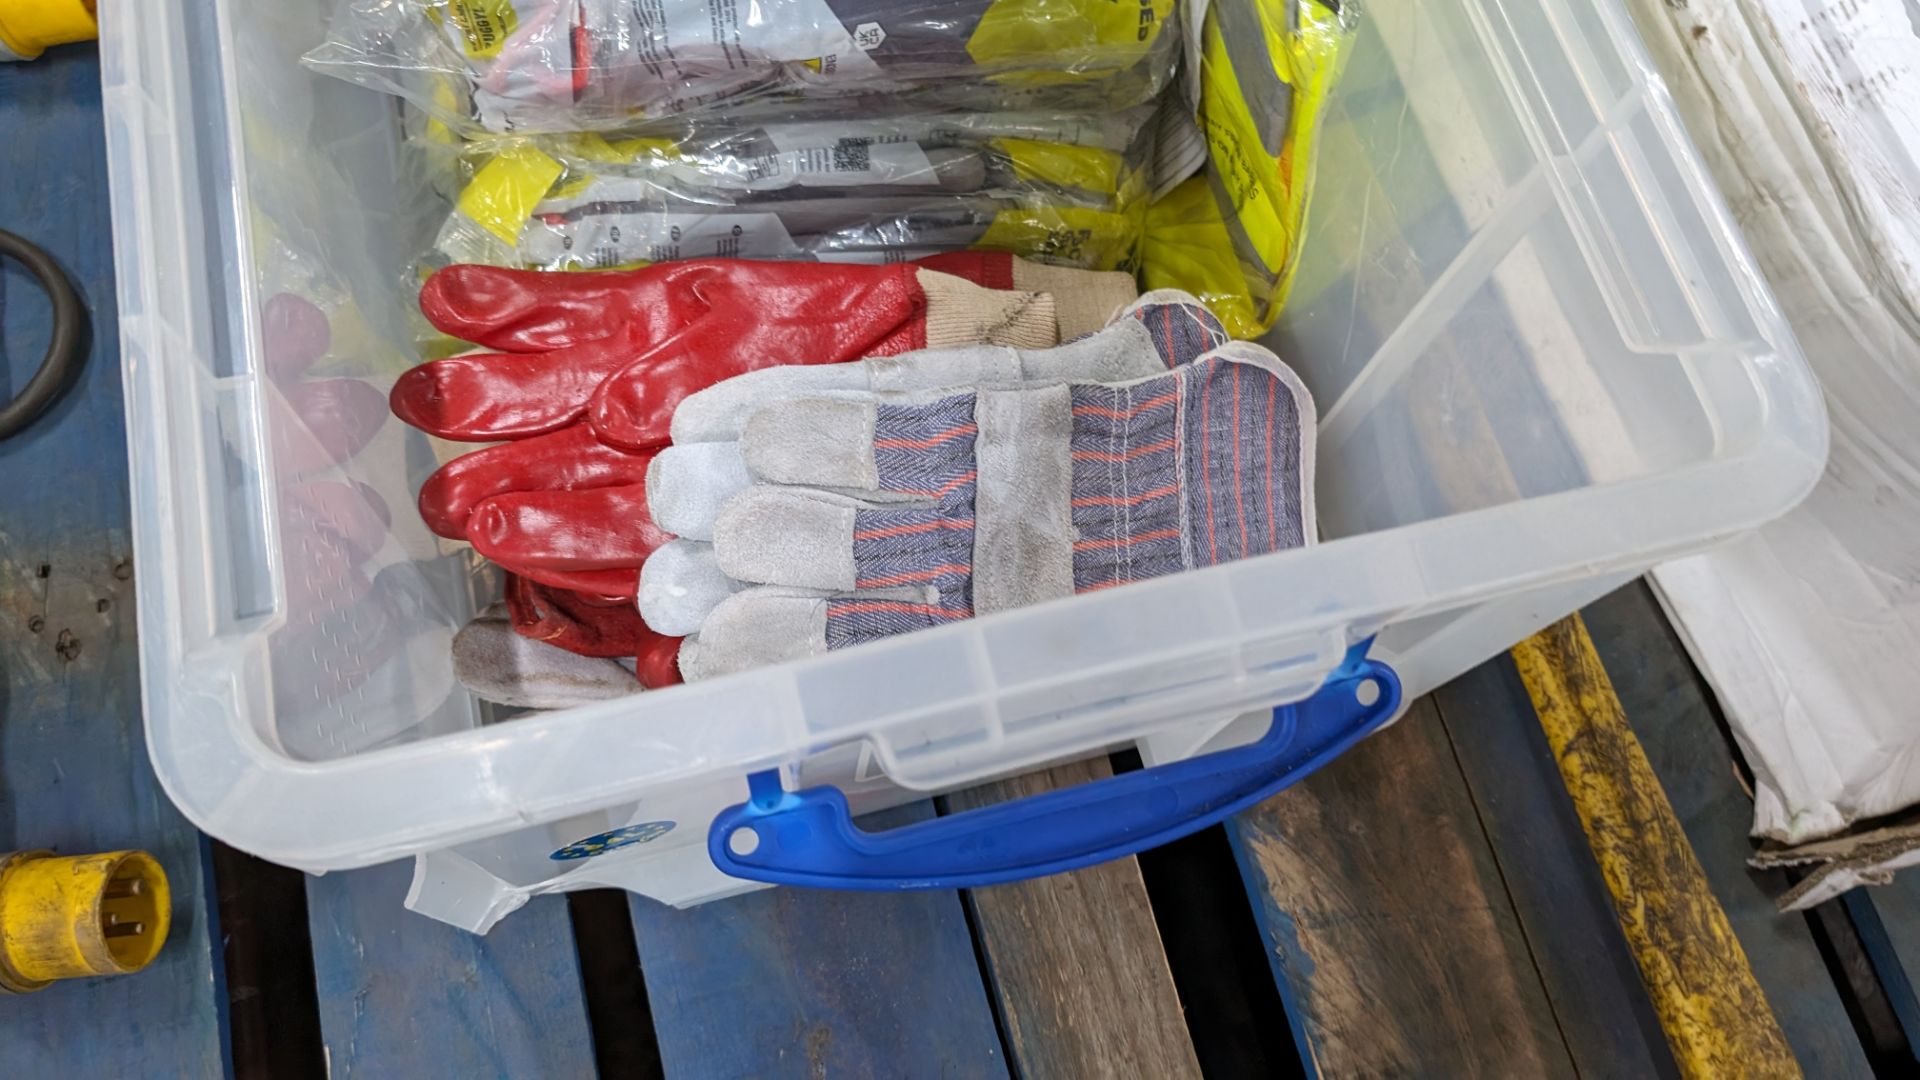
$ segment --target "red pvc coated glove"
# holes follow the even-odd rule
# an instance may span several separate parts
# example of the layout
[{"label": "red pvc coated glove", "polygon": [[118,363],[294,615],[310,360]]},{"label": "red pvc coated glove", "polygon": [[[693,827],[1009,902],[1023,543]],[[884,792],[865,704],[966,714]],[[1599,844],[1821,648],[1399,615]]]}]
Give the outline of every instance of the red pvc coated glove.
[{"label": "red pvc coated glove", "polygon": [[446,537],[469,540],[483,556],[540,583],[606,597],[632,597],[639,564],[669,537],[651,525],[643,481],[652,450],[667,440],[672,407],[688,394],[744,371],[785,363],[828,363],[957,343],[1047,341],[1056,335],[1051,298],[989,290],[914,267],[698,260],[626,272],[565,274],[456,265],[433,275],[422,292],[422,309],[442,331],[506,351],[431,362],[404,374],[390,394],[393,412],[416,427],[450,439],[513,441],[457,458],[431,477],[420,493],[420,511],[429,528]]},{"label": "red pvc coated glove", "polygon": [[605,597],[634,596],[636,567],[671,536],[653,525],[647,506],[645,477],[653,452],[632,453],[600,443],[587,424],[577,423],[552,433],[486,448],[456,458],[430,476],[420,491],[419,506],[424,522],[438,535],[471,541],[476,551],[506,568],[552,586]]},{"label": "red pvc coated glove", "polygon": [[673,407],[689,393],[743,372],[783,364],[830,363],[946,345],[985,343],[1044,348],[1058,336],[1051,298],[992,291],[908,264],[879,266],[708,259],[660,264],[636,271],[566,274],[460,265],[434,273],[421,292],[421,310],[438,330],[500,352],[448,358],[415,367],[397,382],[390,398],[395,414],[420,429],[463,442],[514,439],[551,432],[585,417],[605,443],[637,450],[665,444]]},{"label": "red pvc coated glove", "polygon": [[625,600],[602,600],[574,591],[550,587],[510,573],[506,578],[505,599],[513,629],[524,637],[545,641],[579,655],[614,658],[635,657],[637,678],[644,687],[656,689],[681,681],[677,660],[681,638],[663,636],[647,628],[632,603]]}]

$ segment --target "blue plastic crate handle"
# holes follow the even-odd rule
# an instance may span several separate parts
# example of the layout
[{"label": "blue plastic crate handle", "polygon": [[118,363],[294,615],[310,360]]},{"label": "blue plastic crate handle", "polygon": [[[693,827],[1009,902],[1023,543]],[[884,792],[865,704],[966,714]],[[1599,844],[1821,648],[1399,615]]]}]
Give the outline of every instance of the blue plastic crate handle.
[{"label": "blue plastic crate handle", "polygon": [[[773,769],[750,775],[750,801],[725,809],[712,823],[707,845],[714,865],[734,877],[771,883],[860,890],[896,890],[979,886],[1044,876],[1132,854],[1192,833],[1273,795],[1344,751],[1394,716],[1402,697],[1398,677],[1388,665],[1365,657],[1372,639],[1356,644],[1310,699],[1275,709],[1269,732],[1252,744],[884,831],[867,832],[854,825],[843,793],[829,786],[786,793]],[[734,851],[733,837],[744,831],[743,841],[744,853]]]}]

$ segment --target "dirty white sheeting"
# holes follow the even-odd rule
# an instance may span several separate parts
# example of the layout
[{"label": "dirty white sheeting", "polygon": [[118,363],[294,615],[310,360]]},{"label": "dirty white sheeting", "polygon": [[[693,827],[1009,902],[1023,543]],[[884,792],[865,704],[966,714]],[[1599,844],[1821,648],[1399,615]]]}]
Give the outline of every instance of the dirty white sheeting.
[{"label": "dirty white sheeting", "polygon": [[1648,47],[1827,394],[1832,424],[1832,455],[1823,481],[1805,504],[1778,522],[1730,546],[1663,566],[1653,575],[1663,602],[1717,695],[1756,775],[1754,833],[1787,848],[1762,857],[1815,868],[1788,899],[1801,907],[1920,859],[1920,825],[1896,824],[1869,834],[1855,824],[1920,803],[1920,42],[1913,0],[1627,0]]}]

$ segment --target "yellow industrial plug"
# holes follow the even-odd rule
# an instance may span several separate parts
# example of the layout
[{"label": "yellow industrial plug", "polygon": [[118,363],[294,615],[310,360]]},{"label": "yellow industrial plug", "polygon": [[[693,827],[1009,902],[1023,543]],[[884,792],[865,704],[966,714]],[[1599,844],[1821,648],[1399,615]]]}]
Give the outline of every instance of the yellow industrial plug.
[{"label": "yellow industrial plug", "polygon": [[8,0],[0,4],[0,61],[30,60],[39,56],[47,47],[73,42],[93,40],[98,34],[94,0]]},{"label": "yellow industrial plug", "polygon": [[0,992],[25,993],[41,989],[55,980],[137,972],[149,964],[161,949],[170,927],[171,901],[169,883],[159,863],[143,851],[127,851],[63,857],[44,850],[0,854]]}]

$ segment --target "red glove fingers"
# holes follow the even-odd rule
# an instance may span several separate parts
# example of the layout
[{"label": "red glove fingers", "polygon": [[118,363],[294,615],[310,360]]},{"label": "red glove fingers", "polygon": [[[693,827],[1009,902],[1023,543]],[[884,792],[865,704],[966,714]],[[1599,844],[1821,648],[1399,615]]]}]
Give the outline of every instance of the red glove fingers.
[{"label": "red glove fingers", "polygon": [[[744,369],[728,358],[748,348],[773,351],[761,364],[850,360],[844,346],[819,360],[808,359],[840,338],[866,344],[923,315],[921,294],[912,268],[698,261],[631,272],[568,274],[457,265],[437,272],[422,290],[421,304],[435,325],[447,332],[515,352],[465,355],[419,365],[400,376],[390,394],[391,408],[403,421],[441,437],[466,441],[490,441],[550,432],[577,419],[600,387],[611,381],[640,380],[628,395],[678,398]],[[707,329],[720,323],[758,326],[756,338],[716,353],[711,342],[728,340]],[[851,310],[859,319],[845,328],[821,325],[823,319],[842,318]],[[651,299],[644,313],[630,311],[636,296]],[[704,331],[697,339],[682,336],[694,324]],[[541,345],[550,351],[516,352]]]},{"label": "red glove fingers", "polygon": [[[678,663],[678,655],[682,639],[654,635],[653,640],[646,642],[633,654],[636,662],[636,676],[642,685],[650,689],[660,689],[681,683],[682,679]],[[627,613],[637,619],[638,613],[629,607]]]},{"label": "red glove fingers", "polygon": [[607,571],[623,570],[627,576],[622,588],[598,590],[601,596],[635,596],[639,567],[650,553],[673,538],[653,524],[647,512],[646,488],[642,484],[577,491],[542,491],[503,495],[480,503],[469,520],[468,539],[479,554],[520,573]]},{"label": "red glove fingers", "polygon": [[647,628],[630,602],[603,604],[588,597],[548,587],[520,576],[508,575],[504,597],[512,624],[521,636],[546,641],[581,655],[601,657],[635,657],[638,681],[647,688],[659,688],[680,682],[677,657],[681,639],[664,637]]},{"label": "red glove fingers", "polygon": [[642,344],[656,342],[684,327],[705,310],[697,295],[698,286],[716,273],[721,260],[694,260],[656,265],[635,271],[560,273],[467,265],[448,266],[434,273],[421,289],[420,307],[429,322],[445,334],[492,349],[509,352],[546,352],[594,341],[613,339]]},{"label": "red glove fingers", "polygon": [[477,450],[460,456],[433,473],[421,488],[418,499],[419,513],[430,529],[448,539],[466,539],[468,522],[473,509],[488,498],[515,492],[584,489],[643,483],[652,454],[631,454],[600,443],[585,424],[576,424],[550,434]]},{"label": "red glove fingers", "polygon": [[[735,268],[774,265],[799,269],[799,275],[820,272],[814,268],[845,269],[841,264],[765,263],[743,260],[702,259],[659,264],[638,270],[560,273],[469,265],[451,265],[433,274],[421,289],[420,304],[423,313],[440,332],[492,349],[510,352],[548,351],[613,336],[656,342],[683,327],[701,312],[684,304],[698,286],[723,262]],[[953,252],[917,260],[917,264],[993,289],[1014,289],[1015,257],[1003,252]],[[888,268],[852,267],[855,272]]]},{"label": "red glove fingers", "polygon": [[392,413],[410,425],[443,438],[460,441],[493,441],[537,435],[560,429],[580,419],[598,386],[631,363],[637,351],[622,340],[592,342],[542,354],[474,353],[438,360],[410,368],[397,379],[388,397]]},{"label": "red glove fingers", "polygon": [[422,306],[444,331],[516,351],[547,345],[551,351],[526,356],[479,354],[421,364],[394,384],[392,410],[414,425],[451,439],[486,440],[553,431],[573,419],[592,386],[586,415],[604,441],[638,449],[666,442],[665,418],[686,394],[745,371],[778,364],[831,363],[940,345],[986,341],[1042,347],[1054,339],[1051,300],[986,290],[907,265],[877,266],[694,259],[631,272],[567,274],[461,266],[439,271],[423,290]]},{"label": "red glove fingers", "polygon": [[762,277],[711,283],[706,290],[713,306],[709,314],[602,383],[588,407],[588,421],[603,441],[631,448],[657,447],[668,442],[672,411],[687,395],[749,370],[788,364],[826,364],[908,351],[926,346],[925,299],[914,266],[852,267],[859,270],[884,270],[890,273],[849,275],[837,290],[822,290],[816,280],[785,288]]},{"label": "red glove fingers", "polygon": [[554,589],[577,593],[585,598],[631,605],[638,573],[630,570],[558,571],[532,570],[502,564],[502,569]]}]

